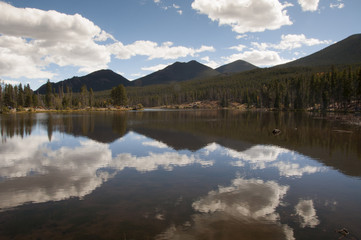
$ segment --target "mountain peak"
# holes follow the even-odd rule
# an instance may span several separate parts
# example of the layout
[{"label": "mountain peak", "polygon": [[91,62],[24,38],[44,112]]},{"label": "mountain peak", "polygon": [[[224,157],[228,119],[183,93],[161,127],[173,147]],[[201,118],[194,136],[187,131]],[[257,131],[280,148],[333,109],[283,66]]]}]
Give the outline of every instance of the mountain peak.
[{"label": "mountain peak", "polygon": [[157,84],[165,84],[173,82],[177,82],[189,80],[197,78],[208,77],[217,75],[220,73],[213,69],[198,62],[194,60],[187,62],[176,62],[159,71],[152,73],[144,77],[138,79],[133,82],[135,86],[143,86]]},{"label": "mountain peak", "polygon": [[317,52],[307,56],[291,62],[279,66],[282,67],[299,66],[317,66],[326,65],[349,64],[354,64],[361,63],[361,34],[354,34],[321,50]]},{"label": "mountain peak", "polygon": [[243,60],[237,60],[235,61],[230,63],[219,67],[215,69],[217,71],[221,73],[238,73],[240,72],[252,70],[258,68],[258,67],[254,65]]},{"label": "mountain peak", "polygon": [[[80,92],[82,86],[85,85],[90,89],[91,87],[95,91],[101,91],[110,89],[121,84],[125,86],[130,86],[130,81],[118,74],[109,69],[103,69],[91,73],[85,76],[79,77],[76,76],[56,83],[52,83],[52,89],[53,87],[57,93],[59,87],[63,86],[64,88],[67,86],[71,88],[73,92]],[[45,94],[46,90],[46,84],[43,84],[39,89],[35,90],[41,94]]]}]

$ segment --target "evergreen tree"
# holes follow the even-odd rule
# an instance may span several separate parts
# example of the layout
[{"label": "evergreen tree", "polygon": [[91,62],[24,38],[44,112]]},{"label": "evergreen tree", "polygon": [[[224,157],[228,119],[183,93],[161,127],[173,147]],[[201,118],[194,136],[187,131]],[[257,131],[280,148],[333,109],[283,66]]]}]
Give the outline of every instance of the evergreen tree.
[{"label": "evergreen tree", "polygon": [[284,107],[287,111],[289,108],[290,103],[289,96],[288,92],[287,90],[284,100]]},{"label": "evergreen tree", "polygon": [[274,106],[275,109],[279,109],[280,107],[280,97],[278,85],[276,87],[275,99]]},{"label": "evergreen tree", "polygon": [[94,89],[90,88],[89,93],[89,106],[92,107],[94,106],[94,95],[93,90]]},{"label": "evergreen tree", "polygon": [[27,84],[24,88],[25,101],[24,106],[27,107],[32,107],[33,105],[33,98],[32,96],[33,94],[29,84]]},{"label": "evergreen tree", "polygon": [[80,102],[82,107],[86,107],[87,106],[89,101],[88,100],[88,92],[87,87],[85,84],[81,87],[80,98]]},{"label": "evergreen tree", "polygon": [[46,84],[46,89],[45,102],[45,106],[48,108],[50,108],[52,104],[52,86],[49,79],[48,80]]},{"label": "evergreen tree", "polygon": [[20,83],[17,89],[17,106],[19,107],[23,107],[24,105],[24,93],[23,88],[21,83]]},{"label": "evergreen tree", "polygon": [[[127,105],[128,100],[125,88],[123,88],[125,87],[121,84],[116,87],[114,87],[111,91],[111,98],[113,102],[113,104],[119,106],[123,106]],[[153,101],[156,101],[154,98]]]}]

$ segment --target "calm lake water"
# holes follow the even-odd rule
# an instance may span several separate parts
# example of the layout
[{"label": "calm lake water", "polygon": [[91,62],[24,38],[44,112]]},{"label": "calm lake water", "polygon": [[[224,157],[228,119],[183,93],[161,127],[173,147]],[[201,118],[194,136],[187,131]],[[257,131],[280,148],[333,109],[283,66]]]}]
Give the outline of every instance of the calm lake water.
[{"label": "calm lake water", "polygon": [[[60,114],[24,114],[0,116],[1,139],[0,150],[0,239],[77,239],[81,240],[102,239],[207,239],[337,239],[343,235],[336,231],[345,228],[349,234],[342,239],[361,239],[361,127],[306,114],[193,110],[179,111],[105,112]],[[272,133],[275,127],[283,131],[275,137]]]}]

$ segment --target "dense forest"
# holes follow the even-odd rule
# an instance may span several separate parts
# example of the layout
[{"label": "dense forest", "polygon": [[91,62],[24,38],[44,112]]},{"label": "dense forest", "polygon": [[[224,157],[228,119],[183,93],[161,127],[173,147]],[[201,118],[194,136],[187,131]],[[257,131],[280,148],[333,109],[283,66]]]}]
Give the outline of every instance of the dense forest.
[{"label": "dense forest", "polygon": [[107,107],[115,105],[120,106],[126,105],[128,101],[126,91],[123,84],[113,88],[107,96],[97,97],[97,99],[91,87],[88,91],[87,85],[82,85],[80,93],[73,93],[71,89],[67,85],[65,88],[61,86],[58,90],[53,89],[49,79],[46,86],[46,93],[42,94],[36,93],[30,88],[29,84],[23,87],[22,84],[17,85],[5,84],[0,82],[0,112],[5,113],[15,109],[19,111],[26,109],[30,110],[34,108],[52,109],[61,110],[80,109],[96,107]]},{"label": "dense forest", "polygon": [[130,104],[140,103],[145,106],[152,106],[173,105],[203,101],[218,101],[221,107],[227,107],[230,102],[236,102],[248,105],[246,107],[282,109],[301,109],[334,110],[347,110],[351,111],[360,110],[361,94],[361,68],[358,66],[344,66],[337,68],[333,66],[326,70],[320,68],[298,67],[259,69],[229,76],[218,76],[210,79],[196,80],[164,85],[157,85],[146,87],[127,87]]},{"label": "dense forest", "polygon": [[233,75],[221,75],[216,77],[159,85],[154,85],[142,87],[126,87],[119,85],[111,90],[99,92],[93,92],[92,88],[88,89],[86,85],[82,86],[80,92],[75,93],[67,86],[54,89],[49,81],[46,86],[46,94],[36,94],[31,90],[29,84],[23,87],[22,84],[15,86],[8,84],[0,84],[0,109],[4,112],[14,109],[33,108],[57,109],[58,110],[97,107],[123,106],[128,105],[134,106],[138,104],[148,107],[170,105],[175,106],[181,104],[192,103],[200,101],[217,101],[220,107],[228,107],[231,102],[243,103],[249,108],[261,108],[285,110],[296,110],[301,109],[316,110],[361,111],[361,66],[345,66],[322,68],[298,67],[257,69]]}]

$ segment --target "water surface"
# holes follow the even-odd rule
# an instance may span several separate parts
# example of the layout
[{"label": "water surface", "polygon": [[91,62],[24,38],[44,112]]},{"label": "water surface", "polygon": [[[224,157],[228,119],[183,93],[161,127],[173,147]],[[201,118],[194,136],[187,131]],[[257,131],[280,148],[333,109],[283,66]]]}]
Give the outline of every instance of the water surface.
[{"label": "water surface", "polygon": [[[0,152],[0,239],[337,239],[343,235],[336,231],[345,227],[350,234],[344,239],[358,239],[361,235],[361,131],[359,127],[307,114],[193,110],[189,111],[151,111],[122,113],[106,112],[59,114],[24,114],[0,116],[1,137]],[[282,134],[275,136],[271,133],[274,128],[282,129]]]}]

